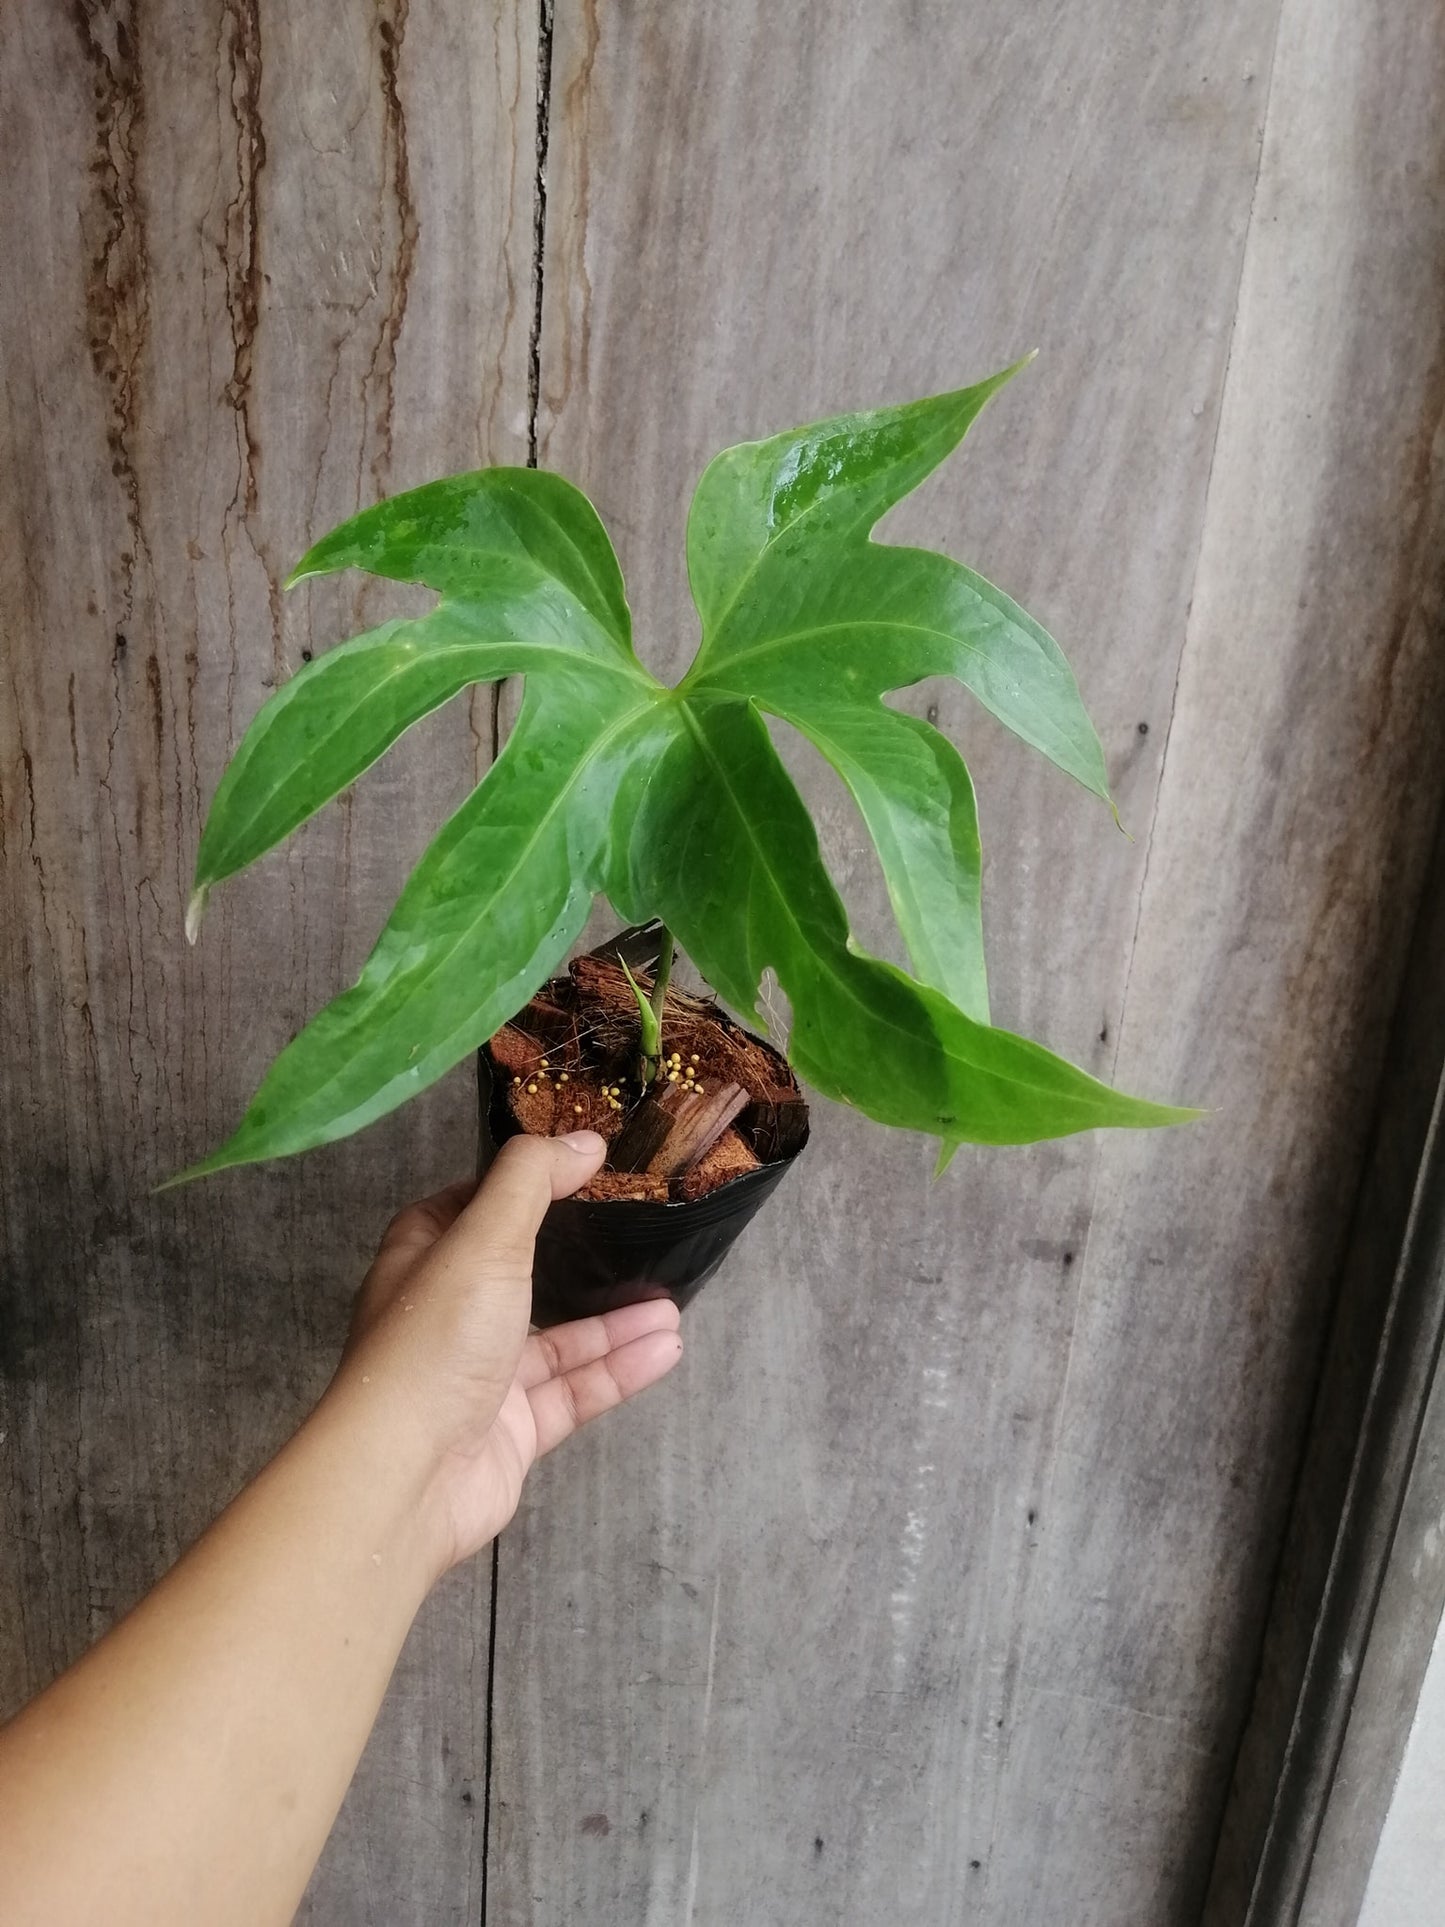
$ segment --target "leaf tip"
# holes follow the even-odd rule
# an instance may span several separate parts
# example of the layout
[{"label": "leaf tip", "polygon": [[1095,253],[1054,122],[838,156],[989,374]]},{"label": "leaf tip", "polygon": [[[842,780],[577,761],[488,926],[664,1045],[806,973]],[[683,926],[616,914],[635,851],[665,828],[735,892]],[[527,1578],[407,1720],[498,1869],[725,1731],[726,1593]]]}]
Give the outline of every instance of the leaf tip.
[{"label": "leaf tip", "polygon": [[656,1057],[660,1049],[660,1027],[648,997],[641,988],[624,958],[619,953],[618,960],[638,1006],[641,1028],[643,1055],[649,1057]]},{"label": "leaf tip", "polygon": [[943,1138],[939,1142],[939,1150],[932,1174],[932,1180],[936,1181],[944,1175],[960,1147],[962,1140]]},{"label": "leaf tip", "polygon": [[1139,1120],[1146,1128],[1161,1128],[1193,1123],[1214,1115],[1214,1111],[1205,1107],[1167,1105],[1145,1101],[1148,1114]]},{"label": "leaf tip", "polygon": [[210,886],[203,884],[193,890],[189,899],[185,913],[184,926],[187,944],[194,946],[198,938],[210,891]]},{"label": "leaf tip", "polygon": [[306,551],[283,580],[282,587],[284,591],[289,591],[306,579],[331,572],[331,566],[325,561],[323,553],[331,537],[324,537],[321,541],[314,544]]},{"label": "leaf tip", "polygon": [[153,1197],[175,1190],[207,1174],[210,1167],[210,1160],[202,1160],[196,1164],[187,1166],[165,1178],[152,1187],[151,1193]]},{"label": "leaf tip", "polygon": [[244,1164],[256,1161],[253,1155],[246,1147],[242,1138],[242,1127],[205,1156],[167,1177],[154,1187],[152,1195],[158,1195]]},{"label": "leaf tip", "polygon": [[992,380],[989,385],[991,392],[995,392],[1032,364],[1037,359],[1040,352],[1038,348],[1033,348],[1000,371]]}]

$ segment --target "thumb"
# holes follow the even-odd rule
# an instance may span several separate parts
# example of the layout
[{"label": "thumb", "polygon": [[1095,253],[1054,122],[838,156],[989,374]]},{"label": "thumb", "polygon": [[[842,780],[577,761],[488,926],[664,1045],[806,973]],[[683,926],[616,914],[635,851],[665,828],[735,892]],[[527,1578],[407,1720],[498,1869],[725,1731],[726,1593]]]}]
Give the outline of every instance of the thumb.
[{"label": "thumb", "polygon": [[486,1380],[503,1393],[511,1381],[527,1330],[536,1232],[550,1203],[579,1189],[601,1165],[607,1148],[600,1134],[579,1131],[557,1139],[518,1135],[503,1145],[480,1187],[428,1253],[411,1288],[400,1293],[403,1312],[413,1304],[427,1308],[416,1329],[417,1340],[434,1339],[453,1362],[466,1359],[471,1381]]},{"label": "thumb", "polygon": [[517,1134],[502,1146],[480,1187],[445,1235],[449,1255],[468,1265],[483,1262],[494,1268],[514,1266],[530,1275],[535,1238],[549,1204],[578,1190],[599,1170],[606,1153],[606,1141],[596,1132],[580,1131],[553,1138]]}]

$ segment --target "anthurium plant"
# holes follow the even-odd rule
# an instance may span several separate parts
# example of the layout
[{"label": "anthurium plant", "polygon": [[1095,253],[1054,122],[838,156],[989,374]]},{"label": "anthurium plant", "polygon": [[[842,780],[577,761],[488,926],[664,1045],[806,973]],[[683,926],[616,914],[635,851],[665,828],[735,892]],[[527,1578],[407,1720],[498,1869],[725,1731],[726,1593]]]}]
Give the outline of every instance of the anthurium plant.
[{"label": "anthurium plant", "polygon": [[[1015,734],[1108,806],[1105,760],[1066,660],[1052,638],[1000,590],[946,555],[873,541],[873,525],[952,451],[1012,368],[978,385],[897,407],[842,416],[723,452],[704,471],[688,515],[686,564],[703,634],[693,663],[676,686],[661,683],[637,656],[618,560],[589,500],[557,474],[502,466],[434,481],[364,511],[315,544],[290,581],[356,568],[435,591],[435,608],[352,637],[305,666],[262,707],[223,777],[203,832],[187,926],[193,940],[210,891],[271,849],[357,778],[417,720],[476,683],[524,677],[520,711],[498,759],[418,862],[357,982],[327,1005],[275,1059],[236,1132],[188,1175],[303,1151],[360,1129],[429,1085],[516,1014],[570,950],[599,894],[632,924],[660,918],[665,928],[654,994],[678,944],[721,997],[760,1028],[759,984],[770,967],[792,1007],[787,1058],[811,1088],[888,1125],[933,1135],[945,1161],[959,1143],[1013,1144],[1101,1127],[1166,1125],[1191,1114],[1118,1093],[1039,1045],[990,1023],[980,908],[980,846],[973,788],[961,755],[934,727],[882,700],[930,675],[952,675]],[[799,731],[841,776],[877,849],[912,973],[862,951],[822,859],[813,823],[772,742],[767,717]],[[657,996],[639,993],[639,1076],[658,1068]]]}]

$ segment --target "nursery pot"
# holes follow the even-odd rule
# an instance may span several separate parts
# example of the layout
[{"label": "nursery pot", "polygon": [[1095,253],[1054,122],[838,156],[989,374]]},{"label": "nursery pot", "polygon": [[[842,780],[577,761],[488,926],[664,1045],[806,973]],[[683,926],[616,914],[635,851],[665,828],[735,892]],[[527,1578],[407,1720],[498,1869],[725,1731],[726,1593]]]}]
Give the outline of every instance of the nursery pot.
[{"label": "nursery pot", "polygon": [[[806,1143],[806,1124],[794,1148],[694,1199],[663,1202],[628,1199],[562,1199],[549,1206],[535,1244],[532,1320],[539,1328],[608,1311],[636,1302],[667,1296],[684,1308],[718,1270],[739,1235],[781,1183]],[[506,1092],[484,1047],[478,1056],[481,1165],[485,1170],[502,1142],[522,1129],[507,1105]],[[639,954],[638,932],[626,932],[592,954]],[[751,1042],[770,1050],[762,1041],[743,1031]],[[718,1021],[739,1030],[718,1010]]]}]

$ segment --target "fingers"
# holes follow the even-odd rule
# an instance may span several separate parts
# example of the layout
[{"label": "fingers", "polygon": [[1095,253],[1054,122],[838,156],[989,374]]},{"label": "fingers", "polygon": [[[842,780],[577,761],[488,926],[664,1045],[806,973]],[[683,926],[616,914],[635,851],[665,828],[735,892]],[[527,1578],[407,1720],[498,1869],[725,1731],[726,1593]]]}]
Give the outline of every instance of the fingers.
[{"label": "fingers", "polygon": [[625,1344],[654,1331],[677,1331],[681,1315],[672,1299],[664,1298],[636,1303],[604,1315],[579,1320],[532,1334],[524,1350],[517,1375],[523,1389],[529,1391],[553,1378],[605,1357]]},{"label": "fingers", "polygon": [[[532,1387],[528,1394],[536,1431],[538,1456],[554,1449],[580,1427],[656,1383],[672,1369],[682,1354],[682,1339],[676,1330],[663,1327],[635,1337],[601,1356],[579,1364]],[[633,1310],[655,1310],[650,1304]]]},{"label": "fingers", "polygon": [[554,1138],[518,1135],[504,1143],[479,1189],[457,1218],[447,1240],[462,1258],[486,1258],[494,1264],[513,1264],[530,1272],[535,1237],[549,1203],[579,1189],[599,1169],[606,1151],[605,1141],[597,1132],[581,1131]]}]

